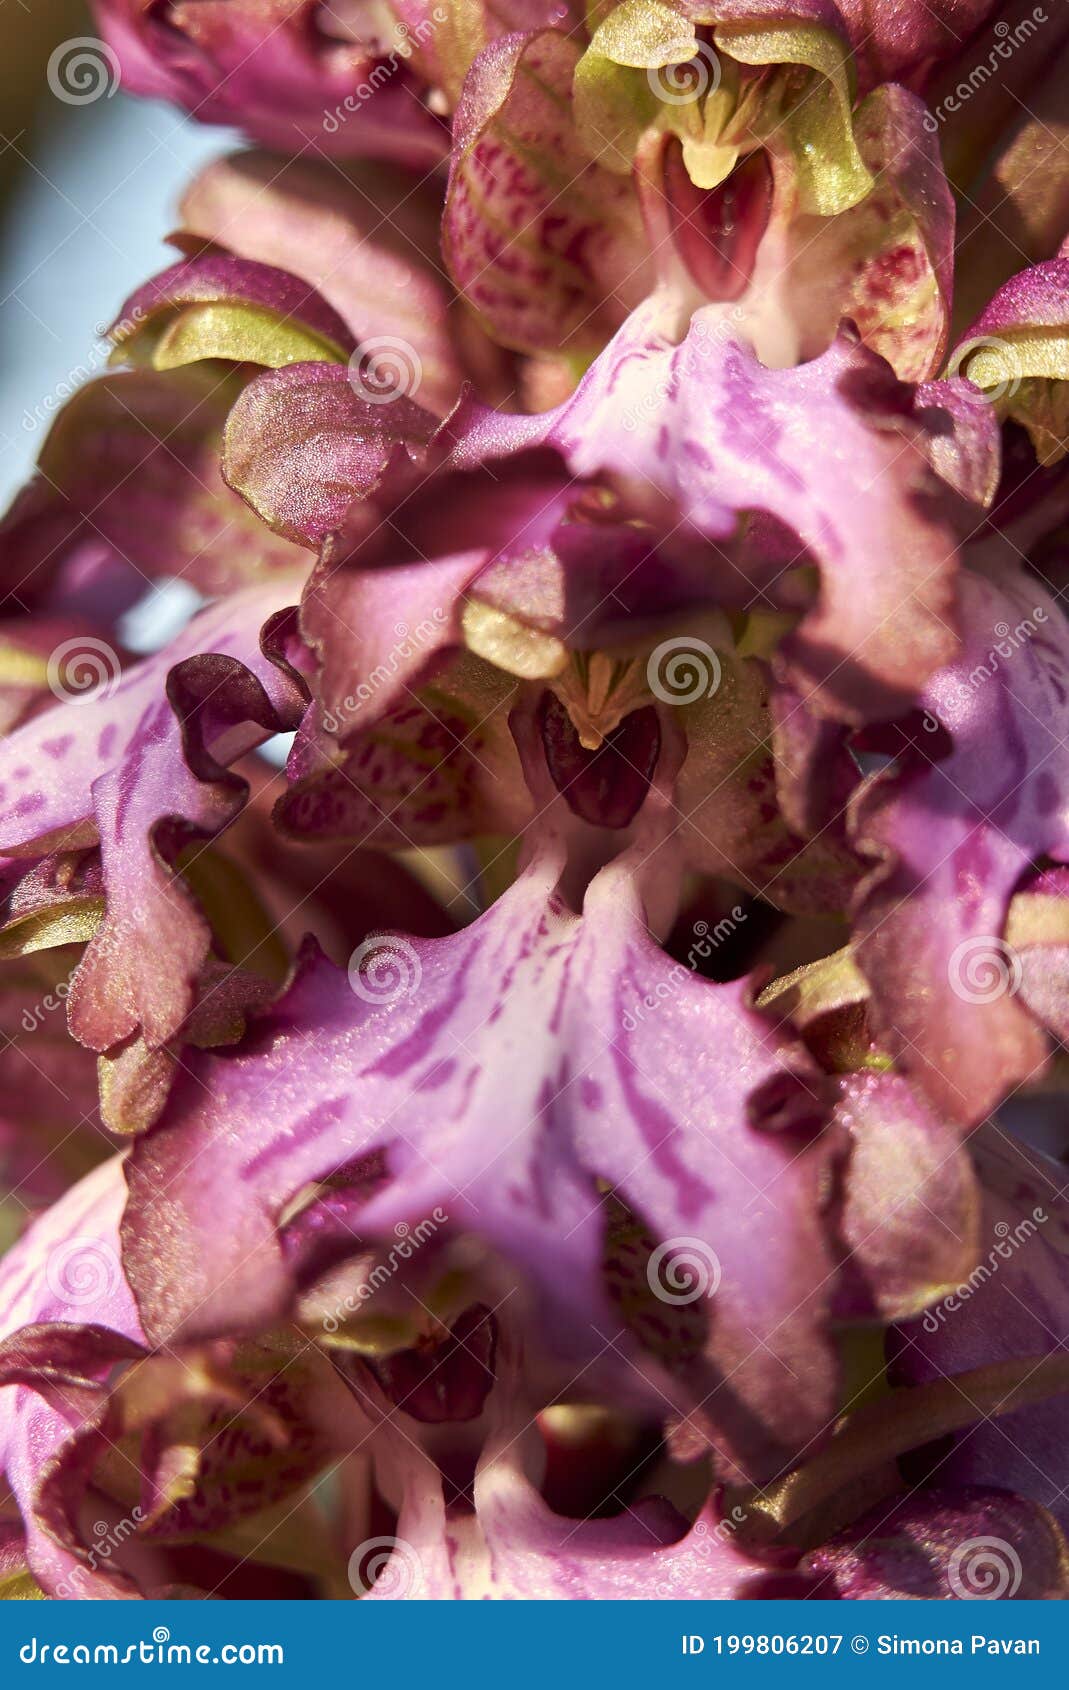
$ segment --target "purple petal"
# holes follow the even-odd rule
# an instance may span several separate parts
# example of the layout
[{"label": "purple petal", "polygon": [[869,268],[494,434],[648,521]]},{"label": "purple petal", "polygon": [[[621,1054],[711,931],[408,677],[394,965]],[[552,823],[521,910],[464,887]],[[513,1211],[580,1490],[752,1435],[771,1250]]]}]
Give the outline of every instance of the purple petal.
[{"label": "purple petal", "polygon": [[[660,516],[677,535],[731,542],[745,513],[772,517],[778,543],[771,545],[758,524],[744,548],[720,561],[716,581],[722,600],[745,608],[768,603],[792,568],[815,561],[822,579],[819,599],[782,647],[793,681],[821,712],[856,719],[905,710],[920,681],[953,653],[953,582],[956,548],[949,520],[932,505],[935,485],[897,387],[881,360],[842,339],[810,364],[775,371],[763,367],[713,306],[697,312],[683,341],[673,345],[666,306],[655,300],[632,317],[582,380],[574,397],[548,416],[506,419],[474,407],[455,421],[458,463],[493,459],[522,444],[548,441],[561,449],[574,475],[614,475],[642,511]],[[811,450],[815,434],[828,444],[819,455]]]},{"label": "purple petal", "polygon": [[[27,1533],[27,1559],[38,1581],[48,1590],[84,1587],[89,1578],[84,1563],[43,1526],[39,1495],[50,1463],[71,1437],[73,1427],[92,1414],[102,1398],[104,1382],[116,1364],[141,1353],[142,1336],[136,1310],[121,1268],[118,1231],[126,1191],[118,1158],[105,1162],[48,1211],[5,1257],[0,1272],[0,1462],[18,1504]],[[92,1584],[94,1596],[115,1599],[130,1596],[130,1587],[104,1563]]]},{"label": "purple petal", "polygon": [[106,38],[119,57],[123,86],[133,93],[171,100],[202,122],[235,125],[266,146],[290,153],[314,146],[331,155],[393,157],[426,170],[447,150],[448,134],[422,103],[421,90],[405,66],[395,65],[384,85],[378,55],[384,45],[371,29],[363,40],[342,27],[332,36],[332,13],[309,0],[178,0],[161,16],[153,0],[96,0],[95,9]]},{"label": "purple petal", "polygon": [[918,703],[925,717],[901,765],[873,778],[857,802],[851,830],[858,850],[882,860],[861,886],[855,912],[858,958],[871,986],[873,1024],[898,1062],[949,1117],[971,1124],[981,1118],[1010,1087],[1043,1070],[1047,1041],[1019,998],[1020,962],[1003,939],[1010,896],[1030,862],[1045,854],[1062,860],[1069,845],[1066,681],[1069,641],[1063,614],[1037,583],[1023,576],[996,585],[971,573],[961,580],[966,642],[962,658],[930,680]]},{"label": "purple petal", "polygon": [[[819,1337],[829,1263],[817,1207],[828,1144],[806,1141],[824,1108],[815,1074],[748,1006],[745,985],[714,986],[666,959],[646,933],[625,868],[608,868],[592,883],[580,918],[553,894],[560,864],[534,865],[476,924],[446,941],[370,940],[355,956],[350,983],[321,959],[310,958],[284,1000],[261,1024],[247,1053],[203,1061],[203,1081],[179,1087],[170,1116],[140,1144],[130,1168],[132,1200],[126,1224],[128,1259],[146,1320],[155,1335],[206,1334],[238,1319],[251,1328],[286,1309],[291,1292],[277,1241],[277,1219],[295,1191],[373,1150],[385,1150],[392,1179],[362,1210],[361,1229],[369,1237],[441,1207],[456,1227],[475,1231],[526,1268],[555,1311],[559,1344],[580,1352],[598,1351],[616,1326],[599,1281],[605,1219],[595,1180],[604,1179],[646,1220],[670,1264],[674,1247],[693,1245],[724,1288],[714,1300],[710,1362],[731,1388],[706,1406],[714,1421],[745,1400],[757,1415],[749,1435],[783,1447],[825,1424],[831,1382],[829,1360]],[[158,1248],[162,1208],[183,1234],[181,1286]]]},{"label": "purple petal", "polygon": [[[420,1464],[408,1450],[398,1464],[407,1480],[393,1548],[365,1600],[550,1600],[753,1599],[766,1594],[765,1569],[731,1544],[731,1525],[723,1526],[710,1506],[690,1528],[671,1505],[649,1497],[614,1518],[580,1521],[554,1514],[524,1473],[515,1447],[489,1447],[479,1467],[474,1486],[474,1513],[457,1517],[447,1513],[440,1480],[429,1463]],[[797,1579],[791,1591],[781,1586],[775,1594],[803,1594],[806,1581]]]},{"label": "purple petal", "polygon": [[76,1035],[96,1050],[105,1050],[142,1028],[151,1045],[162,1044],[191,1008],[193,983],[206,954],[210,934],[192,899],[158,855],[157,829],[176,815],[196,829],[213,834],[232,816],[247,790],[242,780],[225,774],[225,766],[277,731],[297,725],[305,697],[289,670],[259,648],[260,628],[300,591],[292,575],[268,588],[245,590],[195,619],[175,643],[122,674],[109,647],[96,653],[100,685],[37,717],[5,742],[0,753],[0,832],[5,848],[25,852],[37,842],[71,847],[99,838],[107,893],[107,916],[83,959],[72,995],[71,1016]]}]

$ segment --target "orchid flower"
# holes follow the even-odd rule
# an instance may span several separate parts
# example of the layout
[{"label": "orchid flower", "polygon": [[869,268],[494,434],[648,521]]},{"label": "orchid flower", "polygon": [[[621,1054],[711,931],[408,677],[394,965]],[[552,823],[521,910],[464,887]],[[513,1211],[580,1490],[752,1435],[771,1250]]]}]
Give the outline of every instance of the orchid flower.
[{"label": "orchid flower", "polygon": [[[185,0],[159,7],[152,0],[102,0],[97,12],[107,41],[118,56],[123,78],[132,92],[176,102],[200,122],[234,124],[262,143],[283,152],[301,152],[314,138],[337,155],[393,158],[425,168],[448,149],[448,134],[425,103],[425,85],[406,65],[412,48],[397,31],[388,6],[364,0],[335,0],[328,6],[313,0]],[[383,78],[375,73],[383,64],[391,66],[383,99],[376,98]]]},{"label": "orchid flower", "polygon": [[[1069,201],[1038,119],[1009,110],[1014,79],[1066,48],[1062,19],[1011,23],[994,0],[883,7],[851,0],[602,0],[585,5],[373,0],[96,0],[126,87],[243,131],[254,146],[211,163],[185,190],[173,264],[133,290],[115,318],[111,365],[70,399],[0,530],[0,1017],[5,1103],[0,1120],[0,1585],[10,1598],[844,1599],[1067,1596],[1065,1054],[1069,1031],[1069,636],[1066,618]],[[135,638],[139,608],[169,596],[183,607],[166,635]],[[1008,85],[970,74],[994,51]]]}]

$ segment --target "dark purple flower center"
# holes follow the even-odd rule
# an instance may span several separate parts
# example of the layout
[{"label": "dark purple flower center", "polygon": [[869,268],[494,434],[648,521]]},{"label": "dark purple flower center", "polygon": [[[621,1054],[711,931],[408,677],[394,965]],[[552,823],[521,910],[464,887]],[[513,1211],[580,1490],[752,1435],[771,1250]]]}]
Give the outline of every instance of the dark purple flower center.
[{"label": "dark purple flower center", "polygon": [[539,721],[549,774],[575,815],[595,826],[619,829],[630,824],[646,797],[661,749],[661,731],[657,710],[650,705],[628,713],[595,750],[584,748],[566,707],[558,697],[547,689],[539,704]]},{"label": "dark purple flower center", "polygon": [[366,1363],[389,1398],[419,1422],[436,1424],[474,1420],[480,1415],[495,1378],[496,1321],[490,1310],[479,1303],[466,1310],[445,1335]]}]

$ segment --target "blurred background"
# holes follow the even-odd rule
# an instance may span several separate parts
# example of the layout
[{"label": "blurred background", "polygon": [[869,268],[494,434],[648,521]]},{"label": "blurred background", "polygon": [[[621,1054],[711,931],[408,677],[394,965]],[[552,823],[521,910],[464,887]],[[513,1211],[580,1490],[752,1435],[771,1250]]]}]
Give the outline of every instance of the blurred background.
[{"label": "blurred background", "polygon": [[165,243],[182,186],[199,163],[226,150],[234,139],[225,131],[197,125],[165,105],[126,97],[102,48],[88,7],[77,0],[0,0],[0,508],[4,507],[30,471],[54,413],[78,384],[104,369],[107,352],[100,335],[134,287],[177,256]]}]

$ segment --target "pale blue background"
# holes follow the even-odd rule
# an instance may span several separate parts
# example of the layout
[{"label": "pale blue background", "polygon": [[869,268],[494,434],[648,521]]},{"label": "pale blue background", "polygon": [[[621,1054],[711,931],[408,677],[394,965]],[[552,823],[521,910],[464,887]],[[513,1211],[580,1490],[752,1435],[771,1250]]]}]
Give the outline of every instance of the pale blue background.
[{"label": "pale blue background", "polygon": [[82,107],[63,106],[44,89],[37,129],[19,142],[28,161],[6,217],[0,276],[0,502],[3,508],[29,473],[49,422],[38,418],[79,372],[97,373],[106,355],[96,332],[116,315],[123,300],[138,284],[178,256],[164,239],[177,222],[177,204],[183,185],[201,164],[229,149],[238,139],[221,130],[198,125],[162,104],[131,99],[120,92]]}]

